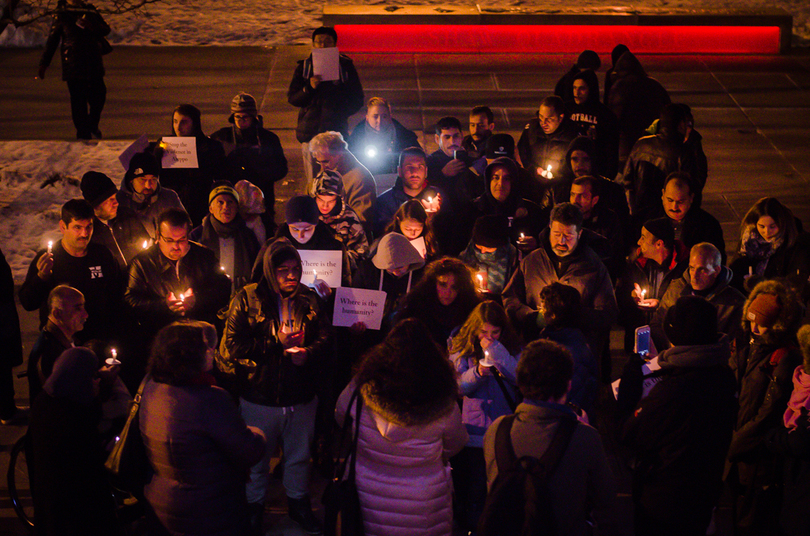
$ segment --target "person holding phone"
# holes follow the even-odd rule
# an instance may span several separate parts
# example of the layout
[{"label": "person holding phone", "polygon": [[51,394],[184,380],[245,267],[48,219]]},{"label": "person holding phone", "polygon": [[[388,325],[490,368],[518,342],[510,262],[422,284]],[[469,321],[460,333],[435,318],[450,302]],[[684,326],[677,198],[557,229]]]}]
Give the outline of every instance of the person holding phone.
[{"label": "person holding phone", "polygon": [[310,446],[314,437],[318,399],[316,395],[317,377],[323,364],[331,333],[327,316],[315,291],[301,284],[302,266],[300,256],[288,239],[280,238],[267,247],[262,257],[263,272],[259,282],[249,284],[239,291],[231,302],[220,350],[225,361],[233,365],[246,380],[239,393],[241,413],[247,425],[259,428],[267,437],[267,449],[262,460],[251,468],[247,491],[252,530],[260,531],[269,477],[269,463],[279,443],[283,451],[283,483],[286,490],[290,517],[309,534],[319,534],[321,523],[313,514],[308,493],[311,468]]}]

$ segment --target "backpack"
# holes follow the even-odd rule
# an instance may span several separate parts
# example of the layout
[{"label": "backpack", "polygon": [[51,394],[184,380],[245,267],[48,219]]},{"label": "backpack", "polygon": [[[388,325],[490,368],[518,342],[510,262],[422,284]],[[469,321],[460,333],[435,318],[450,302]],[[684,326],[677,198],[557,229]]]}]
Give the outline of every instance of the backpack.
[{"label": "backpack", "polygon": [[567,448],[574,430],[578,423],[574,417],[561,419],[558,429],[545,453],[539,458],[524,456],[517,460],[510,435],[516,415],[509,415],[500,422],[496,431],[495,454],[498,470],[498,475],[489,492],[479,522],[477,534],[481,536],[543,536],[556,534],[556,522],[551,502],[552,494],[547,481],[554,472]]}]

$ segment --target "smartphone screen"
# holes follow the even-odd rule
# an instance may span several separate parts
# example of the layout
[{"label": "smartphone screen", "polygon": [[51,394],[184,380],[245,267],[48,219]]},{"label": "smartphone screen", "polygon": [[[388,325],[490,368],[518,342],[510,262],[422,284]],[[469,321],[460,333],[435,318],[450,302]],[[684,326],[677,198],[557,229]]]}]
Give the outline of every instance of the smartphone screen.
[{"label": "smartphone screen", "polygon": [[643,357],[647,357],[650,352],[650,329],[649,324],[645,326],[642,326],[636,329],[635,334],[635,352]]}]

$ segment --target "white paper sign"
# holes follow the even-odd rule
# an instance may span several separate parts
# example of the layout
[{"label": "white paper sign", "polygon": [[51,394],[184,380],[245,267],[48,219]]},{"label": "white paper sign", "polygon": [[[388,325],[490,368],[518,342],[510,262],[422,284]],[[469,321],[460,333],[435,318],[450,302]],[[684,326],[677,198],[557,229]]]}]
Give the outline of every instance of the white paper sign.
[{"label": "white paper sign", "polygon": [[304,250],[300,249],[298,252],[301,258],[303,271],[301,281],[305,285],[313,287],[315,278],[323,280],[332,288],[336,288],[341,286],[342,274],[342,262],[343,256],[342,251],[338,250],[334,251],[326,250]]},{"label": "white paper sign", "polygon": [[415,239],[410,241],[411,247],[412,245],[422,257],[424,259],[426,256],[426,246],[425,242],[424,237],[420,236]]},{"label": "white paper sign", "polygon": [[119,155],[119,160],[125,170],[128,170],[130,161],[135,154],[143,152],[149,145],[148,135],[143,134]]},{"label": "white paper sign", "polygon": [[333,313],[333,325],[349,327],[357,322],[363,322],[369,330],[379,330],[383,319],[385,302],[387,293],[383,291],[368,290],[364,289],[344,287],[335,290],[335,305]]},{"label": "white paper sign", "polygon": [[195,137],[163,137],[161,143],[163,148],[162,169],[175,168],[199,168],[198,162]]},{"label": "white paper sign", "polygon": [[332,81],[339,80],[339,52],[337,47],[330,47],[328,48],[320,48],[312,49],[313,69],[313,74],[321,76],[321,81]]},{"label": "white paper sign", "polygon": [[[643,364],[642,367],[643,380],[642,385],[642,394],[641,399],[645,398],[656,384],[663,379],[663,377],[655,373],[661,369],[661,368],[658,362],[658,357],[657,355]],[[614,396],[614,399],[618,397],[620,387],[621,379],[618,379],[611,384]]]}]

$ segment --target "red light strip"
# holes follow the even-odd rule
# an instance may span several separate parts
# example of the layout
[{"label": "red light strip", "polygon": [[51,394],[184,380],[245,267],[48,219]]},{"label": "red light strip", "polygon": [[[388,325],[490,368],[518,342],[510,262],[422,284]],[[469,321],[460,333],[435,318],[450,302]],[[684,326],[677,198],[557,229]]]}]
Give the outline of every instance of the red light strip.
[{"label": "red light strip", "polygon": [[780,27],[744,26],[622,26],[600,25],[339,25],[335,27],[340,36],[340,50],[346,52],[385,53],[578,53],[588,48],[600,53],[609,53],[617,43],[623,43],[636,54],[779,54]]}]

